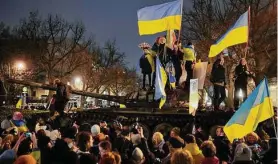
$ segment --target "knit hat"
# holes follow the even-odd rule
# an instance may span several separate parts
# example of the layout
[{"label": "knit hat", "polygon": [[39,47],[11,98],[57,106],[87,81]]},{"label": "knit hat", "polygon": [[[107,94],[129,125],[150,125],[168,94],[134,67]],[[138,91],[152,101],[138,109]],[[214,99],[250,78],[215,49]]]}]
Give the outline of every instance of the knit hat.
[{"label": "knit hat", "polygon": [[13,116],[13,120],[18,120],[16,121],[21,120],[23,119],[23,116],[21,112],[14,112]]},{"label": "knit hat", "polygon": [[4,129],[8,129],[8,128],[12,127],[12,126],[10,121],[5,119],[5,121],[4,119],[1,123],[1,128]]},{"label": "knit hat", "polygon": [[140,148],[136,147],[133,151],[132,154],[132,158],[137,162],[138,162],[142,161],[144,157],[143,153]]},{"label": "knit hat", "polygon": [[40,126],[38,122],[35,127],[35,131],[36,133],[40,130],[42,129],[45,130],[47,129],[47,126],[43,125],[44,126]]},{"label": "knit hat", "polygon": [[99,125],[96,124],[92,126],[91,129],[92,136],[96,136],[100,133],[100,129]]},{"label": "knit hat", "polygon": [[241,143],[239,144],[238,144],[235,150],[234,162],[235,161],[251,161],[252,159],[252,151],[245,143]]},{"label": "knit hat", "polygon": [[50,132],[50,136],[49,136],[52,141],[56,141],[56,140],[61,138],[60,132],[58,130],[54,130]]},{"label": "knit hat", "polygon": [[170,145],[174,148],[182,148],[183,146],[183,145],[178,139],[171,137],[168,141]]},{"label": "knit hat", "polygon": [[21,155],[23,156],[19,156],[15,162],[14,164],[36,164],[36,160],[30,155]]}]

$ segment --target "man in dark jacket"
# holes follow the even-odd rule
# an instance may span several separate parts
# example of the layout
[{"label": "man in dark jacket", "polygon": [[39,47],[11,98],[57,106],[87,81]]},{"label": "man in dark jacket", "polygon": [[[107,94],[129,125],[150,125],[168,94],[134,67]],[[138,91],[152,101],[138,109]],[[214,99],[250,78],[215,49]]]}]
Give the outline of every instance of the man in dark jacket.
[{"label": "man in dark jacket", "polygon": [[55,107],[55,111],[57,111],[61,117],[62,116],[64,115],[64,109],[66,105],[69,100],[69,95],[68,95],[69,93],[68,92],[67,85],[63,83],[58,79],[56,79],[55,82],[56,88],[57,86],[56,90],[56,94]]},{"label": "man in dark jacket", "polygon": [[210,79],[214,86],[214,101],[213,99],[214,106],[214,110],[219,110],[219,107],[222,102],[223,102],[226,97],[225,87],[226,83],[225,76],[225,69],[223,65],[224,65],[224,59],[223,57],[219,57],[221,58],[217,59],[213,65],[212,71],[211,73],[211,77]]},{"label": "man in dark jacket", "polygon": [[270,163],[270,164],[276,160],[277,160],[277,138],[271,138],[269,141],[269,148],[263,155],[262,162],[265,164]]}]

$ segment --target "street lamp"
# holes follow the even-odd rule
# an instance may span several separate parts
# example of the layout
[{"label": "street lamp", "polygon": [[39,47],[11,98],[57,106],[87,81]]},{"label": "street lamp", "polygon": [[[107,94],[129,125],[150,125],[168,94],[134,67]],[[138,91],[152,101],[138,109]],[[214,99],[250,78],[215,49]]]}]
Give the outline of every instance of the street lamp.
[{"label": "street lamp", "polygon": [[80,77],[76,77],[74,80],[74,83],[75,87],[81,90],[82,90],[83,86],[83,83],[81,78]]},{"label": "street lamp", "polygon": [[17,62],[16,65],[17,70],[21,70],[25,69],[25,64],[22,62]]},{"label": "street lamp", "polygon": [[80,77],[76,77],[75,79],[75,83],[80,83],[81,82],[81,78]]}]

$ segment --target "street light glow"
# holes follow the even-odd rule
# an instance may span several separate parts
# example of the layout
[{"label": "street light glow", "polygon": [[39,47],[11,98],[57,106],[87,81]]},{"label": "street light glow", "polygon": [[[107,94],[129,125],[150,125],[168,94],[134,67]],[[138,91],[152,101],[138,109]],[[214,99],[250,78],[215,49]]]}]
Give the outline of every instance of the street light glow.
[{"label": "street light glow", "polygon": [[81,82],[81,78],[80,77],[76,77],[75,79],[75,83],[80,83]]},{"label": "street light glow", "polygon": [[23,70],[25,68],[25,64],[22,62],[18,62],[17,61],[16,66],[18,70]]},{"label": "street light glow", "polygon": [[244,95],[243,94],[242,90],[240,89],[238,94],[239,98],[243,98]]}]

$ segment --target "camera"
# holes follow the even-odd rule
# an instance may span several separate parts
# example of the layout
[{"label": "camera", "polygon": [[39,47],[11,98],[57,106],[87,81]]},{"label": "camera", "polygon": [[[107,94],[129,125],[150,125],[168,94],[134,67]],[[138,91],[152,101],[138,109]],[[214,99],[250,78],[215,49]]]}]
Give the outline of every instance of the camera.
[{"label": "camera", "polygon": [[25,135],[25,137],[30,138],[32,137],[32,133],[28,132],[26,132]]}]

